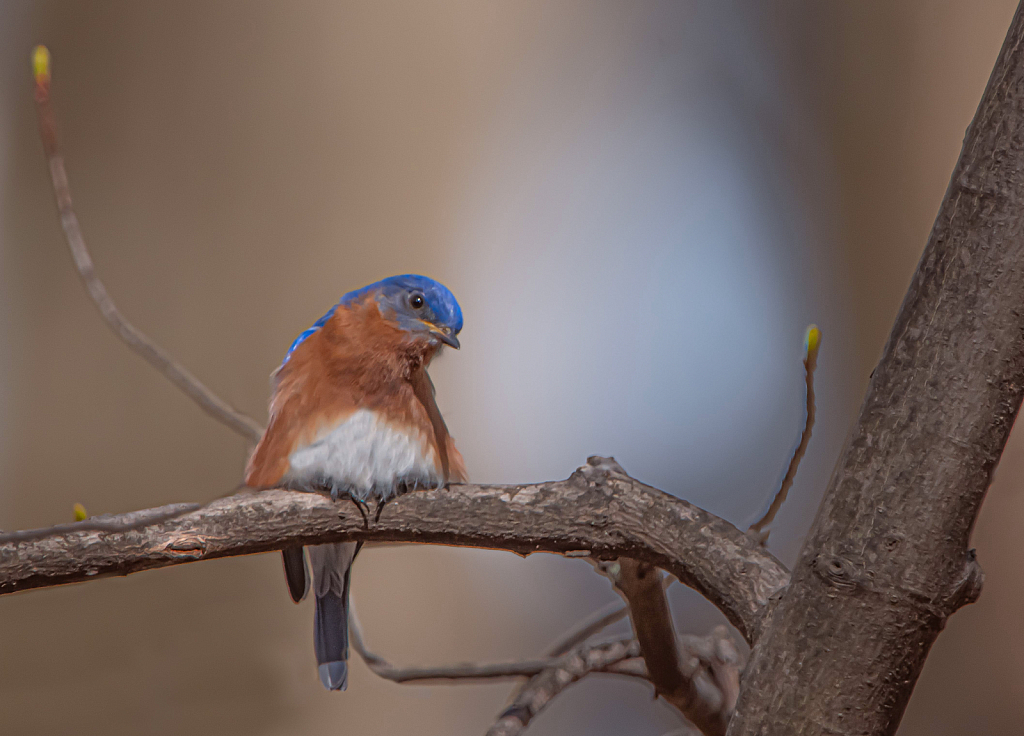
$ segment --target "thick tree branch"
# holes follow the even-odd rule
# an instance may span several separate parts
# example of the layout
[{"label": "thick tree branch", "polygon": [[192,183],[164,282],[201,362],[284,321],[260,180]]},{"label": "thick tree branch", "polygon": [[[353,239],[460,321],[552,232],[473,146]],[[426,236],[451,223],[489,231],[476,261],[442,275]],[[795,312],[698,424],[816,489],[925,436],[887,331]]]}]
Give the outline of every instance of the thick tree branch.
[{"label": "thick tree branch", "polygon": [[[450,488],[410,493],[387,505],[379,521],[368,528],[355,505],[316,494],[278,490],[244,493],[218,499],[205,506],[152,525],[121,531],[63,531],[51,536],[0,535],[0,594],[85,580],[104,575],[120,575],[192,561],[267,551],[298,543],[309,544],[351,540],[412,542],[506,549],[524,554],[540,551],[578,553],[585,550],[600,558],[629,557],[660,566],[710,599],[750,641],[756,638],[768,599],[787,583],[788,572],[777,560],[731,524],[688,503],[627,477],[598,470],[604,459],[594,459],[566,480],[533,485],[499,486],[454,485]],[[137,524],[138,516],[96,518],[82,524]],[[168,509],[154,509],[140,513],[161,515]]]},{"label": "thick tree branch", "polygon": [[840,459],[789,586],[770,614],[764,635],[755,647],[729,734],[868,734],[882,736],[895,733],[932,643],[953,611],[978,597],[982,576],[969,545],[973,524],[1021,404],[1024,379],[1024,11],[1019,6],[964,145],[930,237],[869,388],[859,418]]},{"label": "thick tree branch", "polygon": [[681,671],[675,631],[662,581],[662,572],[650,564],[624,558],[613,562],[613,582],[629,605],[633,628],[653,683],[659,695],[668,697],[684,686],[684,678]]}]

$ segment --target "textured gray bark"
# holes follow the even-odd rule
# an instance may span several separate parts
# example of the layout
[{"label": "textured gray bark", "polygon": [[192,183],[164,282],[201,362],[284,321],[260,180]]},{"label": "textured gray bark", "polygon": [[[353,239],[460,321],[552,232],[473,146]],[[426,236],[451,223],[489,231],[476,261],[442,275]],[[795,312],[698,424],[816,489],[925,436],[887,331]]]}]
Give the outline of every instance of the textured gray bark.
[{"label": "textured gray bark", "polygon": [[788,572],[777,560],[731,524],[688,503],[618,473],[608,473],[605,459],[594,458],[565,481],[531,485],[503,486],[458,485],[445,489],[410,493],[386,505],[378,522],[366,522],[353,503],[316,494],[277,490],[239,494],[204,505],[171,506],[43,530],[0,534],[0,594],[133,572],[203,559],[269,551],[291,545],[351,540],[399,541],[497,548],[525,553],[540,551],[575,553],[588,551],[600,558],[630,557],[663,568],[717,605],[750,642],[756,638],[767,602],[788,581]]},{"label": "textured gray bark", "polygon": [[929,240],[868,391],[857,424],[843,452],[788,587],[772,610],[745,674],[742,693],[728,733],[732,736],[760,734],[894,734],[930,648],[950,614],[979,594],[982,575],[968,546],[971,529],[1021,403],[1024,374],[1024,93],[1024,17],[1019,7],[960,156]]}]

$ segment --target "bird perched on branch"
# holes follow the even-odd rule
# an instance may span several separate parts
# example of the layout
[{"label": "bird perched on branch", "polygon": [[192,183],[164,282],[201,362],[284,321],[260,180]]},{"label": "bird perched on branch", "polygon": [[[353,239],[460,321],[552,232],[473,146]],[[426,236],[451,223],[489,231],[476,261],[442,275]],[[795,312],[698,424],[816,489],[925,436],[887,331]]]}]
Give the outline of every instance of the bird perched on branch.
[{"label": "bird perched on branch", "polygon": [[[463,319],[456,297],[443,285],[423,276],[405,275],[388,278],[350,293],[294,341],[275,375],[269,424],[250,459],[245,483],[252,488],[286,487],[314,491],[328,491],[336,499],[345,495],[363,507],[372,499],[379,505],[410,489],[440,487],[450,480],[465,481],[465,467],[434,400],[434,387],[425,369],[444,345],[458,348]],[[314,642],[321,682],[330,690],[345,690],[347,683],[349,570],[358,548],[356,542],[309,546],[315,599]],[[297,603],[308,591],[309,583],[302,547],[284,550],[285,571],[292,597]]]}]

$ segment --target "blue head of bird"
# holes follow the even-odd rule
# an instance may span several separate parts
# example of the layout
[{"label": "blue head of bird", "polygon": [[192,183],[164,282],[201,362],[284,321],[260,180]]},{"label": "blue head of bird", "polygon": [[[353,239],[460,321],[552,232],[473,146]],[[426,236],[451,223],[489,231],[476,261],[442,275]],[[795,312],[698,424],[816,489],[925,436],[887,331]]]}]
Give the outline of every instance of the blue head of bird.
[{"label": "blue head of bird", "polygon": [[323,327],[334,314],[339,305],[349,305],[360,302],[367,298],[374,298],[382,316],[410,334],[438,346],[443,343],[458,349],[460,345],[457,336],[464,324],[460,307],[451,291],[437,281],[424,276],[410,274],[390,277],[346,294],[339,302],[294,340],[285,356],[281,367],[288,363],[295,350],[309,337]]},{"label": "blue head of bird", "polygon": [[457,300],[449,289],[440,283],[425,276],[408,274],[388,278],[348,294],[342,301],[349,302],[372,294],[383,317],[414,336],[427,341],[446,344],[457,349],[461,346],[457,337],[463,326],[463,316]]}]

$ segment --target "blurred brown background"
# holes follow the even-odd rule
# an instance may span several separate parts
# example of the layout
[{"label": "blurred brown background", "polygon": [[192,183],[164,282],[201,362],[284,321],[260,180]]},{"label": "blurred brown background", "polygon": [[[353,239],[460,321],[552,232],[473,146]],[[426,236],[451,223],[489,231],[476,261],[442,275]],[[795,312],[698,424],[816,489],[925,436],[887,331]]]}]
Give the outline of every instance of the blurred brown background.
[{"label": "blurred brown background", "polygon": [[[743,524],[753,520],[780,477],[801,421],[801,333],[812,320],[823,328],[818,428],[771,547],[788,563],[797,551],[922,247],[1015,5],[1011,0],[868,2],[502,2],[28,2],[0,2],[0,344],[0,529],[68,522],[76,500],[94,514],[215,497],[240,482],[244,443],[207,417],[107,332],[78,281],[60,234],[34,122],[28,59],[34,43],[47,43],[55,56],[54,94],[77,208],[101,275],[124,312],[228,400],[263,420],[270,374],[292,338],[349,289],[394,273],[423,272],[450,285],[467,314],[462,352],[446,355],[433,370],[442,409],[477,481],[508,482],[565,477],[590,454],[614,454],[633,474]],[[502,705],[511,685],[403,686],[382,682],[356,663],[347,694],[325,693],[317,681],[311,646],[311,607],[289,602],[276,554],[206,563],[0,598],[0,732],[23,734],[445,734],[482,733]],[[356,566],[353,593],[371,645],[401,664],[532,656],[572,622],[614,596],[586,565],[551,556],[404,546],[365,552]],[[988,580],[980,602],[955,615],[933,651],[899,733],[1018,735],[1024,714],[1024,576],[1018,539],[1024,516],[1024,446],[1013,438],[974,536]],[[541,734],[664,734],[675,722],[643,686],[594,677],[565,694],[530,730]],[[704,632],[719,619],[712,608],[677,585],[671,593],[680,630]]]}]

